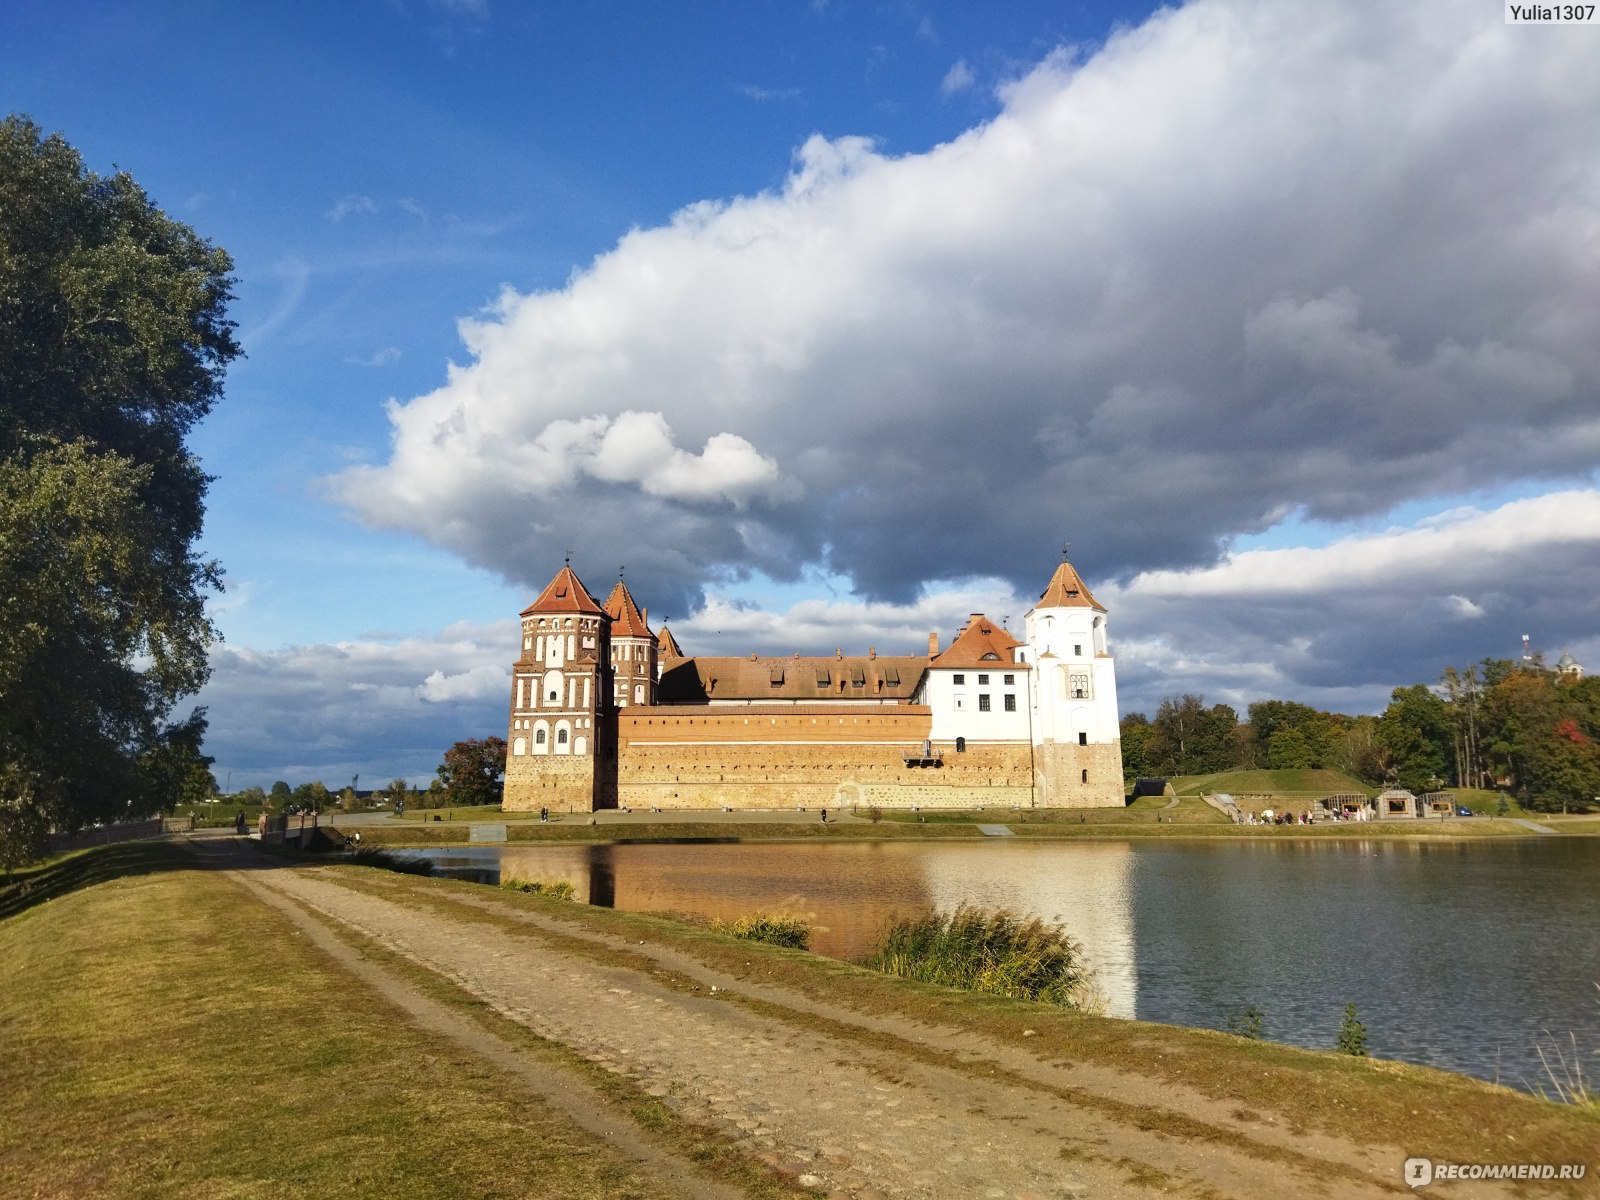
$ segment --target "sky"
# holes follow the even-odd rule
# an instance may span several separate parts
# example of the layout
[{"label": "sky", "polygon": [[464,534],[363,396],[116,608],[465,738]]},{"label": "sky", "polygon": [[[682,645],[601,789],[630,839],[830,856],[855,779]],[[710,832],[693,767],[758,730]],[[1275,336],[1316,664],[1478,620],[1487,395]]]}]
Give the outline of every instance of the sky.
[{"label": "sky", "polygon": [[1107,609],[1125,713],[1187,691],[1238,708],[1271,697],[1349,713],[1380,712],[1393,688],[1437,680],[1445,667],[1535,650],[1600,666],[1600,26],[1511,26],[1488,0],[1196,0],[1186,5],[722,0],[682,3],[354,0],[334,5],[13,0],[0,50],[0,106],[62,133],[97,171],[127,169],[162,208],[232,254],[241,358],[191,445],[213,475],[204,548],[223,564],[205,746],[223,786],[428,780],[451,741],[504,732],[518,613],[566,560],[601,597],[619,576],[690,654],[917,652],[979,610],[1018,629],[1064,549]]}]

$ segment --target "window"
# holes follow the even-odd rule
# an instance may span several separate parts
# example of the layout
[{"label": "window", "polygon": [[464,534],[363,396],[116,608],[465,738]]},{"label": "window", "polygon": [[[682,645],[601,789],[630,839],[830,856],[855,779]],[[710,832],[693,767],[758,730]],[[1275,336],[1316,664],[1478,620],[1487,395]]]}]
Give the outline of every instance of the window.
[{"label": "window", "polygon": [[544,745],[546,742],[546,730],[542,729],[538,729],[535,733],[534,741],[536,745]]},{"label": "window", "polygon": [[959,673],[953,675],[952,680],[953,684],[957,686],[964,686],[965,682],[965,675]]},{"label": "window", "polygon": [[1085,784],[1089,782],[1089,774],[1086,768],[1081,771],[1081,782]]},{"label": "window", "polygon": [[566,745],[568,742],[568,730],[562,729],[557,731],[557,745]]},{"label": "window", "polygon": [[1016,696],[1012,694],[1006,694],[1004,697],[1004,711],[1009,712],[1016,712]]},{"label": "window", "polygon": [[959,753],[964,753],[966,748],[966,739],[963,737],[957,737],[955,741],[956,747],[956,751]]},{"label": "window", "polygon": [[1003,681],[1005,685],[1015,685],[1015,676],[1012,674],[1005,674],[1003,677]]},{"label": "window", "polygon": [[1078,732],[1078,745],[1087,745],[1087,733],[1083,731]]},{"label": "window", "polygon": [[978,695],[978,710],[981,712],[991,712],[990,697],[987,693]]},{"label": "window", "polygon": [[558,691],[552,689],[548,694],[548,702],[556,702],[558,699]]},{"label": "window", "polygon": [[988,674],[979,674],[977,677],[977,681],[979,685],[988,685],[990,681]]},{"label": "window", "polygon": [[1082,644],[1075,644],[1073,650],[1074,656],[1082,656]]}]

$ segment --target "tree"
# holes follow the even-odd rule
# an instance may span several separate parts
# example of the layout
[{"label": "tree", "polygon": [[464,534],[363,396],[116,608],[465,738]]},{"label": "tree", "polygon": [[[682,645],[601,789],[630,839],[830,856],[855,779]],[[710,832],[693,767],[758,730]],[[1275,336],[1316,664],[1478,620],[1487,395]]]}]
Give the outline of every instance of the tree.
[{"label": "tree", "polygon": [[292,797],[292,790],[287,782],[280,780],[272,784],[270,790],[270,801],[274,806],[281,807],[289,803]]},{"label": "tree", "polygon": [[1390,704],[1378,721],[1375,735],[1386,755],[1386,773],[1393,782],[1414,792],[1430,791],[1448,778],[1454,739],[1453,725],[1445,702],[1425,684],[1393,690]]},{"label": "tree", "polygon": [[1201,696],[1186,693],[1181,697],[1167,697],[1162,701],[1153,724],[1148,754],[1157,774],[1169,776],[1205,774],[1226,770],[1233,764],[1237,715],[1230,706],[1219,704],[1206,710]]},{"label": "tree", "polygon": [[1512,672],[1485,693],[1480,710],[1485,758],[1498,776],[1509,780],[1519,799],[1528,807],[1550,811],[1573,807],[1588,808],[1600,791],[1600,685],[1592,678],[1568,685],[1545,671],[1520,670]]},{"label": "tree", "polygon": [[292,793],[292,801],[303,808],[315,812],[320,812],[330,804],[332,798],[328,788],[320,781],[314,781],[297,786]]},{"label": "tree", "polygon": [[507,752],[506,742],[496,735],[485,738],[459,741],[446,751],[436,775],[444,793],[445,803],[454,806],[489,805],[500,803]]},{"label": "tree", "polygon": [[1132,712],[1123,716],[1120,722],[1120,738],[1126,789],[1130,790],[1134,780],[1152,774],[1148,750],[1153,728],[1144,713]]},{"label": "tree", "polygon": [[204,683],[213,630],[204,613],[204,593],[220,585],[219,568],[197,555],[207,478],[185,445],[186,434],[219,397],[225,365],[240,352],[225,314],[232,283],[229,257],[157,209],[127,174],[93,175],[68,143],[19,116],[0,121],[0,841],[15,842],[7,857],[37,855],[46,832],[170,807],[175,786],[198,785],[203,713],[168,725],[175,704]]},{"label": "tree", "polygon": [[1274,769],[1297,768],[1323,768],[1334,762],[1345,719],[1296,702],[1269,700],[1250,704],[1248,711],[1249,724],[1258,746],[1265,748],[1268,766]]}]

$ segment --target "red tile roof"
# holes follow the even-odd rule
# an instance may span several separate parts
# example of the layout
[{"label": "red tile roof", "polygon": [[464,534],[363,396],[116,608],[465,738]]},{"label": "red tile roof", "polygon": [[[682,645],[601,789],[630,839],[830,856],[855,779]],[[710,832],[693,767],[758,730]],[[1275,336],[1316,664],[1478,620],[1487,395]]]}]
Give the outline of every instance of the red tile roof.
[{"label": "red tile roof", "polygon": [[619,579],[604,604],[604,610],[612,619],[611,636],[643,637],[653,638],[645,619],[623,581]]},{"label": "red tile roof", "polygon": [[994,664],[1015,665],[1014,649],[1022,644],[1001,627],[980,614],[973,614],[966,626],[960,631],[950,646],[931,661],[930,666],[942,668],[959,667],[968,668]]},{"label": "red tile roof", "polygon": [[603,615],[600,607],[569,566],[564,566],[529,607],[519,615],[526,616],[538,614],[584,614]]},{"label": "red tile roof", "polygon": [[1069,562],[1063,561],[1056,570],[1036,606],[1040,608],[1057,607],[1089,607],[1101,612],[1108,611],[1093,597],[1076,571]]},{"label": "red tile roof", "polygon": [[905,703],[913,696],[929,661],[922,656],[834,656],[820,657],[698,657],[665,664],[658,686],[658,702],[664,705],[733,701],[809,702],[870,701]]}]

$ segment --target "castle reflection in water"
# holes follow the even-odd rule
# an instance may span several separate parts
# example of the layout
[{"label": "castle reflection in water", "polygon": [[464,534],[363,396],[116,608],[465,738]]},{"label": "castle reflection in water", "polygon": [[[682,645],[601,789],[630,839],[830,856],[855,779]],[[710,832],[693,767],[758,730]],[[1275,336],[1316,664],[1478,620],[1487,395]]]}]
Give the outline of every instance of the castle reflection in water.
[{"label": "castle reflection in water", "polygon": [[474,848],[432,854],[443,869],[477,876],[487,883],[508,878],[571,882],[580,901],[635,912],[684,914],[727,921],[761,912],[801,917],[813,926],[812,950],[848,960],[867,953],[891,919],[968,904],[991,909],[1003,908],[1063,925],[1084,946],[1107,1015],[1134,1017],[1136,972],[1131,895],[1132,851],[1126,843],[1044,844],[1007,839],[981,843],[741,844],[605,845]]}]

